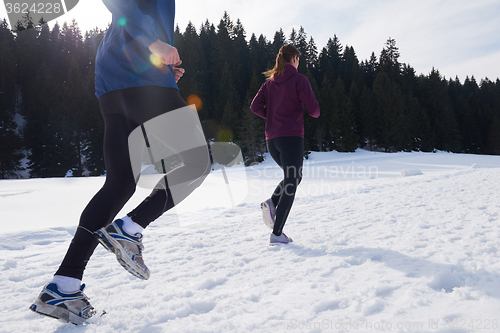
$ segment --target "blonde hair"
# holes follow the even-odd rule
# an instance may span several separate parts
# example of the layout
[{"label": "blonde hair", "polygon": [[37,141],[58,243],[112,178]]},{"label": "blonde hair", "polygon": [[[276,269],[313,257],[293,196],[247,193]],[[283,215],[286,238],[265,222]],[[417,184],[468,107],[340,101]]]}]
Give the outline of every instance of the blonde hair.
[{"label": "blonde hair", "polygon": [[277,53],[275,65],[273,69],[263,72],[267,80],[271,79],[276,75],[282,75],[285,70],[285,66],[287,63],[291,63],[292,59],[296,56],[300,56],[301,54],[295,46],[291,44],[288,44],[281,47],[278,54]]}]

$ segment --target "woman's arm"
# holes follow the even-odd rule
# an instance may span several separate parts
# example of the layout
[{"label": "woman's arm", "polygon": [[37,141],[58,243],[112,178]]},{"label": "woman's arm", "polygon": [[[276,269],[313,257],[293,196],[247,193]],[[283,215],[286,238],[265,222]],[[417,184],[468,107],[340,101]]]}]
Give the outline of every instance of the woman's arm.
[{"label": "woman's arm", "polygon": [[254,98],[250,106],[251,111],[264,119],[267,119],[266,97],[266,90],[263,84]]},{"label": "woman's arm", "polygon": [[308,112],[311,117],[318,118],[320,115],[320,110],[318,102],[315,96],[310,83],[307,77],[303,76],[302,80],[300,82],[298,92],[299,90],[299,98],[301,102],[305,105]]}]

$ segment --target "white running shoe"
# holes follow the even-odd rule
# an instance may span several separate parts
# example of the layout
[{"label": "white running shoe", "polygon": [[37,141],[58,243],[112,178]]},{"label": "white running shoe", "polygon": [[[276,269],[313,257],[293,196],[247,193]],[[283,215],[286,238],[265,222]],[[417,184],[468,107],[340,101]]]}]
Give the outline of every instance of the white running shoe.
[{"label": "white running shoe", "polygon": [[271,199],[269,199],[261,203],[261,207],[264,224],[270,228],[271,229],[275,228],[274,227],[275,220],[276,216],[276,208]]},{"label": "white running shoe", "polygon": [[119,219],[113,222],[109,225],[98,230],[95,234],[100,243],[109,251],[115,254],[118,261],[129,273],[141,279],[147,280],[150,276],[150,271],[144,263],[142,256],[142,251],[144,248],[142,242],[142,234],[138,233],[134,235],[128,234],[123,228],[123,221]]},{"label": "white running shoe", "polygon": [[270,245],[274,245],[287,244],[293,242],[293,239],[287,236],[285,235],[287,234],[283,233],[279,236],[274,235],[274,233],[271,233],[270,238]]},{"label": "white running shoe", "polygon": [[86,284],[82,284],[78,292],[70,294],[65,294],[60,291],[55,283],[50,283],[45,286],[40,294],[30,307],[31,310],[37,313],[60,320],[64,322],[70,322],[76,325],[81,325],[95,314],[94,308],[90,304],[88,299],[83,292]]}]

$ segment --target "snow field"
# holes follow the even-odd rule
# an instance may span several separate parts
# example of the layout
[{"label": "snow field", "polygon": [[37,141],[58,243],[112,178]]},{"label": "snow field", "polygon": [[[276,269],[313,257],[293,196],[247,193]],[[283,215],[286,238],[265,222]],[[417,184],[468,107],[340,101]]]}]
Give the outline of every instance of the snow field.
[{"label": "snow field", "polygon": [[[113,255],[98,247],[88,265],[84,279],[91,302],[101,313],[104,308],[108,315],[92,318],[93,324],[77,327],[36,315],[27,309],[58,267],[71,240],[79,212],[102,183],[103,178],[14,181],[0,181],[0,217],[3,221],[16,215],[18,223],[9,225],[0,236],[0,293],[5,297],[0,306],[0,332],[339,332],[496,332],[500,330],[500,266],[499,262],[500,158],[489,156],[411,153],[385,154],[359,151],[353,154],[314,153],[305,164],[304,178],[285,229],[295,242],[286,246],[268,247],[270,230],[262,223],[259,203],[268,197],[279,179],[276,165],[268,159],[260,165],[248,169],[249,191],[247,200],[206,222],[203,212],[192,213],[193,224],[184,227],[175,214],[168,212],[144,231],[145,261],[151,270],[151,278],[147,281],[138,280],[123,270]],[[31,208],[58,209],[61,201],[60,214],[54,219]],[[421,174],[403,178],[402,170],[422,170]],[[136,204],[145,193],[139,189],[131,204]],[[72,217],[73,221],[63,222],[64,217]]]}]

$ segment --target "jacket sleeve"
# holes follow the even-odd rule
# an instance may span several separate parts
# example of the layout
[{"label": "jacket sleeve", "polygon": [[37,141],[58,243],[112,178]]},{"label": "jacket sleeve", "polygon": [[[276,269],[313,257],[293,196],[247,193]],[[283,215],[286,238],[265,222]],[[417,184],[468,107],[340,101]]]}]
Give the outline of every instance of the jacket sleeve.
[{"label": "jacket sleeve", "polygon": [[318,102],[315,96],[310,83],[307,77],[303,76],[301,82],[299,86],[299,98],[301,102],[305,105],[308,112],[311,117],[318,118],[320,115],[320,110]]},{"label": "jacket sleeve", "polygon": [[135,0],[103,0],[104,4],[113,15],[113,20],[119,20],[119,25],[122,26],[129,35],[140,43],[143,47],[147,47],[158,39],[155,28],[155,24],[154,20],[151,16],[143,14]]},{"label": "jacket sleeve", "polygon": [[257,115],[265,119],[267,119],[266,97],[266,93],[265,84],[263,84],[254,98],[250,106],[251,111]]}]

